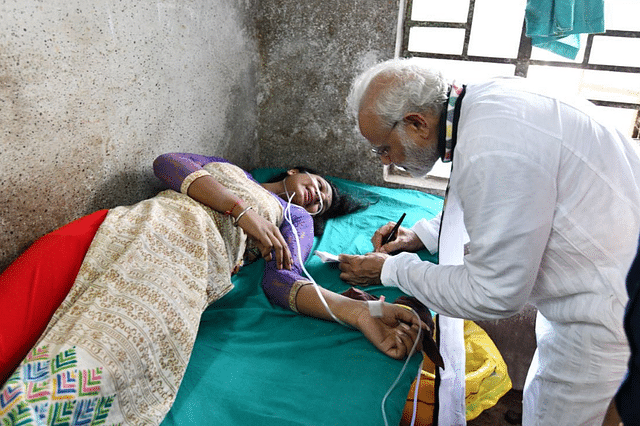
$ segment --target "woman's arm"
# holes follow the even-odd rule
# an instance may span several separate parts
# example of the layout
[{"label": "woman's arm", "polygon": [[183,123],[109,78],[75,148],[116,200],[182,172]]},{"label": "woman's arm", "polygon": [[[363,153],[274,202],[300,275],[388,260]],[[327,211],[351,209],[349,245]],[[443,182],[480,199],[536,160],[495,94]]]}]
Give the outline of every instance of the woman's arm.
[{"label": "woman's arm", "polygon": [[191,154],[166,154],[157,158],[154,163],[154,173],[173,189],[183,192],[195,200],[219,212],[232,216],[249,237],[255,240],[265,260],[272,260],[272,249],[275,254],[274,260],[277,268],[289,268],[291,264],[291,255],[284,239],[277,226],[266,220],[250,207],[251,206],[219,182],[207,172],[202,169],[203,165],[213,162],[228,162],[217,157],[208,157]]},{"label": "woman's arm", "polygon": [[179,153],[167,153],[156,158],[153,164],[154,174],[166,184],[170,188],[178,192],[187,192],[181,190],[186,178],[198,171],[201,175],[208,174],[203,169],[204,165],[214,162],[223,162],[228,163],[228,161],[220,157],[197,155],[199,154]]},{"label": "woman's arm", "polygon": [[310,254],[313,244],[313,219],[304,209],[292,205],[290,209],[291,215],[291,223],[287,220],[283,220],[280,229],[291,256],[291,269],[279,269],[273,259],[266,262],[262,283],[262,287],[271,303],[290,310],[297,311],[295,299],[298,290],[309,282],[304,273],[303,264]]},{"label": "woman's arm", "polygon": [[[304,275],[301,264],[309,257],[313,244],[313,223],[311,217],[301,209],[291,208],[292,222],[296,229],[295,233],[290,223],[285,221],[281,227],[282,233],[289,245],[292,253],[293,263],[291,270],[277,270],[271,261],[267,263],[263,280],[263,288],[271,302],[285,308],[316,318],[333,321],[333,317],[326,309],[313,285]],[[396,305],[384,304],[383,317],[377,318],[372,317],[365,302],[348,298],[318,286],[332,313],[341,321],[359,330],[381,351],[391,357],[399,359],[408,355],[416,338],[417,331],[421,324],[417,316],[405,308]],[[298,243],[301,249],[298,253]]]},{"label": "woman's arm", "polygon": [[187,195],[219,212],[236,217],[236,222],[246,233],[249,237],[254,239],[265,260],[272,260],[272,249],[275,253],[276,268],[280,269],[284,268],[289,269],[291,265],[291,254],[286,242],[276,225],[268,221],[261,216],[247,203],[225,187],[209,174],[195,179],[188,189]]},{"label": "woman's arm", "polygon": [[[423,328],[423,332],[427,332],[419,317],[407,308],[394,304],[383,303],[382,317],[372,317],[368,307],[367,302],[353,299],[340,295],[318,286],[317,288],[324,298],[332,313],[341,321],[361,331],[369,341],[381,351],[392,358],[399,359],[409,356],[417,337],[419,328]],[[301,288],[297,294],[297,306],[300,313],[322,319],[332,320],[313,285],[308,285]]]}]

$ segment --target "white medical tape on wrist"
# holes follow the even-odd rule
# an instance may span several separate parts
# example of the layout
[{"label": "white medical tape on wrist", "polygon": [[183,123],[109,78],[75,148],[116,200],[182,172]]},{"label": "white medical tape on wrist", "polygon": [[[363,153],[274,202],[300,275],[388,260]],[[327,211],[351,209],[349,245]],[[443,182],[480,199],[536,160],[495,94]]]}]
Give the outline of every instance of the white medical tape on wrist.
[{"label": "white medical tape on wrist", "polygon": [[368,306],[370,314],[373,317],[382,317],[383,315],[382,309],[383,301],[381,300],[378,300],[374,301],[367,301]]}]

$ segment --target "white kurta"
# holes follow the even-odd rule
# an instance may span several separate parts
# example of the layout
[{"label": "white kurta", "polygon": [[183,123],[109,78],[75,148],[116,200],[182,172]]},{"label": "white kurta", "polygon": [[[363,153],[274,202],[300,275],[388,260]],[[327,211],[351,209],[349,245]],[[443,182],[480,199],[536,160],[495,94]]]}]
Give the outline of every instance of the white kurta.
[{"label": "white kurta", "polygon": [[[384,284],[396,286],[415,296],[436,312],[451,316],[477,320],[507,317],[516,313],[528,302],[534,303],[541,315],[536,326],[538,349],[525,386],[524,425],[560,425],[599,424],[608,403],[625,373],[628,351],[622,320],[627,298],[624,280],[635,254],[640,227],[640,161],[637,148],[630,139],[596,119],[588,102],[560,100],[537,93],[522,79],[500,79],[481,84],[469,85],[462,106],[451,183],[461,200],[470,246],[462,266],[435,265],[421,260],[414,254],[404,253],[390,258],[383,264],[382,279]],[[437,234],[437,224],[423,221],[414,226],[427,248],[432,248]]]}]

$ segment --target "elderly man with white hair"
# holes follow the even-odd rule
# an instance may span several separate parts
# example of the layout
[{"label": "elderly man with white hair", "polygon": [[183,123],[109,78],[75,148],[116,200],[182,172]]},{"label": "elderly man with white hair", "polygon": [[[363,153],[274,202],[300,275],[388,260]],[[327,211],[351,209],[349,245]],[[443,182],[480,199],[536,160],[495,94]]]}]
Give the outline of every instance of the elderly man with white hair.
[{"label": "elderly man with white hair", "polygon": [[[418,176],[426,174],[438,158],[453,162],[449,188],[443,215],[431,221],[421,220],[410,228],[401,228],[395,240],[381,245],[393,224],[382,226],[371,239],[376,252],[361,256],[340,255],[341,278],[353,284],[380,283],[397,287],[421,300],[427,307],[446,316],[476,320],[489,320],[515,315],[527,302],[537,306],[536,334],[538,346],[524,388],[523,425],[600,425],[608,404],[624,377],[629,351],[622,323],[626,300],[625,278],[635,254],[640,230],[640,160],[637,147],[627,136],[599,120],[589,102],[546,95],[522,78],[501,78],[464,86],[448,83],[441,74],[425,68],[417,59],[388,61],[370,68],[356,79],[348,102],[361,132],[385,164],[395,164]],[[457,232],[458,251],[466,240],[468,251],[457,264],[442,265],[442,242],[440,265],[421,260],[414,252],[424,248],[435,253],[447,232]]]}]

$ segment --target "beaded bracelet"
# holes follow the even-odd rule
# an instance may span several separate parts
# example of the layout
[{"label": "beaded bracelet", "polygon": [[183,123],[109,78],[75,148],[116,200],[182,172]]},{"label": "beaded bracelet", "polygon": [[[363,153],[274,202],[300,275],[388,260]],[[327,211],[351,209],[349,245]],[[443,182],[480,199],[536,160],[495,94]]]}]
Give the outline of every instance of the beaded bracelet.
[{"label": "beaded bracelet", "polygon": [[254,209],[250,206],[248,206],[236,217],[233,223],[233,224],[236,228],[240,219],[248,210],[250,210]]},{"label": "beaded bracelet", "polygon": [[239,200],[235,202],[235,203],[232,207],[232,208],[224,212],[225,215],[231,215],[236,206],[238,206],[239,205],[241,201]]}]

